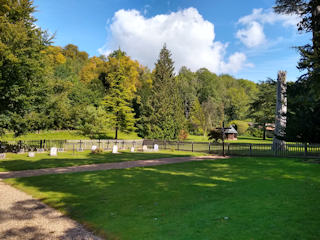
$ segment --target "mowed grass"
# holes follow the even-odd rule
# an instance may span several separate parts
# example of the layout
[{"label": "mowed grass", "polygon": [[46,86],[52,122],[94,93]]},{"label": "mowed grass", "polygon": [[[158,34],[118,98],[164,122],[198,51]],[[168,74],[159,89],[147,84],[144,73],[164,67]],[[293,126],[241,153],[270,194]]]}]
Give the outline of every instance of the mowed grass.
[{"label": "mowed grass", "polygon": [[[30,133],[16,137],[15,137],[13,133],[8,133],[0,137],[0,140],[5,141],[31,140],[44,140],[42,139],[49,140],[79,140],[90,139],[90,136],[83,135],[80,131],[72,130],[61,130],[59,131],[51,130],[49,131],[41,131],[38,133]],[[140,139],[140,137],[138,137],[137,133],[133,132],[129,133],[118,132],[118,139],[126,140],[129,139]],[[114,137],[114,132],[111,128],[110,130],[100,135],[101,139],[113,139]]]},{"label": "mowed grass", "polygon": [[[265,140],[264,140],[261,138],[250,136],[238,136],[238,139],[236,140],[227,140],[224,142],[233,143],[253,143],[257,144],[261,143],[270,144],[272,143],[272,138],[268,138]],[[206,135],[205,137],[202,135],[189,135],[186,141],[201,142],[209,142],[208,138]]]},{"label": "mowed grass", "polygon": [[58,153],[58,156],[54,157],[50,156],[48,152],[44,153],[36,153],[35,157],[28,157],[27,154],[22,154],[6,153],[6,159],[0,159],[0,172],[9,171],[29,170],[34,169],[49,168],[60,167],[75,166],[89,164],[107,163],[140,160],[155,159],[160,158],[179,157],[198,156],[207,154],[203,153],[198,153],[177,151],[143,152],[138,152],[132,153],[127,151],[123,151],[119,154],[112,154],[111,152],[107,152],[95,154],[92,154],[91,151],[79,152],[73,152],[72,151],[68,152]]},{"label": "mowed grass", "polygon": [[152,167],[43,176],[7,180],[5,181],[58,209],[77,220],[107,239],[137,240],[146,239],[194,240],[203,239],[218,240],[229,239],[264,239],[268,240],[297,239],[320,239],[320,203],[320,165],[307,163],[297,159],[275,158],[246,158],[242,157],[220,160],[210,160],[199,162],[192,162]]}]

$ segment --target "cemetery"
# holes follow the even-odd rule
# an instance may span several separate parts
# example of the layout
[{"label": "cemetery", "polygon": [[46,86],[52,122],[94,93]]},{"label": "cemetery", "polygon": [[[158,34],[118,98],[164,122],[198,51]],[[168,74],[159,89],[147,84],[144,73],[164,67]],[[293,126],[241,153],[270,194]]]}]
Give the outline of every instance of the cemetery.
[{"label": "cemetery", "polygon": [[232,1],[232,8],[225,1],[80,1],[0,0],[0,240],[103,240],[224,240],[251,239],[274,240],[291,239],[320,240],[320,99],[320,0]]}]

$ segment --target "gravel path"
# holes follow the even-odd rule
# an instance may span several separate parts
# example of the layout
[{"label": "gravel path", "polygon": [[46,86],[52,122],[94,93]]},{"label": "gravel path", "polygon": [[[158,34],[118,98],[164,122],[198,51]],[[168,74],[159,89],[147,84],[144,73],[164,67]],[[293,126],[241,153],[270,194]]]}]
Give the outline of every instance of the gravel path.
[{"label": "gravel path", "polygon": [[26,177],[53,174],[58,174],[75,172],[94,171],[100,170],[119,169],[135,167],[150,166],[169,164],[185,162],[194,161],[198,161],[210,159],[227,158],[220,156],[201,156],[199,157],[183,157],[167,158],[148,160],[143,160],[120,162],[110,163],[96,164],[76,166],[66,167],[51,168],[32,170],[28,170],[8,172],[0,172],[0,179]]},{"label": "gravel path", "polygon": [[0,181],[0,239],[11,240],[49,240],[53,239],[74,240],[96,240],[101,239],[84,229],[81,225],[66,217],[58,211],[51,208],[23,192],[20,191]]},{"label": "gravel path", "polygon": [[1,179],[20,177],[26,177],[50,174],[57,174],[75,172],[91,171],[128,168],[134,167],[151,166],[201,160],[224,158],[217,156],[205,156],[201,157],[184,157],[168,158],[149,160],[142,160],[126,162],[111,163],[87,165],[67,167],[33,170],[29,170],[12,172],[4,172],[0,173],[0,239],[13,240],[49,240],[53,239],[74,240],[96,240],[101,239],[84,229],[81,225],[65,216],[58,211],[44,204],[25,193],[14,188],[4,183]]}]

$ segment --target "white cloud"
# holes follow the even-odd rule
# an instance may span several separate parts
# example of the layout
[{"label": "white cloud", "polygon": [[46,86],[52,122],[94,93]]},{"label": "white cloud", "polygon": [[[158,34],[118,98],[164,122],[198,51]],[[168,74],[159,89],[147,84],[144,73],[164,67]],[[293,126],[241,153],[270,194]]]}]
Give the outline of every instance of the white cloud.
[{"label": "white cloud", "polygon": [[166,43],[168,48],[172,53],[172,57],[175,63],[175,67],[177,71],[184,65],[194,71],[204,66],[215,73],[234,73],[247,66],[246,57],[243,53],[236,52],[229,57],[227,62],[224,61],[226,53],[227,45],[215,40],[214,25],[210,22],[203,19],[203,18],[195,8],[189,8],[184,10],[173,12],[169,14],[157,15],[151,18],[147,18],[136,10],[120,10],[116,12],[109,27],[110,35],[110,39],[100,51],[106,54],[120,46],[129,55],[143,64],[153,68],[163,44]]},{"label": "white cloud", "polygon": [[238,24],[244,25],[246,27],[237,31],[236,36],[245,45],[250,48],[256,47],[266,43],[267,40],[264,33],[263,28],[265,24],[271,24],[279,23],[283,25],[281,26],[288,27],[296,27],[299,21],[299,17],[297,15],[293,15],[277,14],[271,9],[264,10],[261,8],[259,9],[253,9],[251,14],[243,17],[238,20]]},{"label": "white cloud", "polygon": [[255,47],[260,45],[264,43],[266,40],[265,34],[264,34],[262,25],[255,21],[251,21],[253,22],[248,23],[246,28],[238,30],[236,34],[237,38],[238,38],[248,47]]}]

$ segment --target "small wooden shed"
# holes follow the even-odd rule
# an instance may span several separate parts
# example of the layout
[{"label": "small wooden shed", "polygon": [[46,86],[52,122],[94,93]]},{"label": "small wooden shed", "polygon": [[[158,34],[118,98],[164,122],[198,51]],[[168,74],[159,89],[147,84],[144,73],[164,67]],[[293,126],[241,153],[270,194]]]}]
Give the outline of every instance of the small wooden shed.
[{"label": "small wooden shed", "polygon": [[231,125],[229,128],[225,129],[225,135],[227,140],[237,140],[237,137],[238,133],[235,128]]}]

